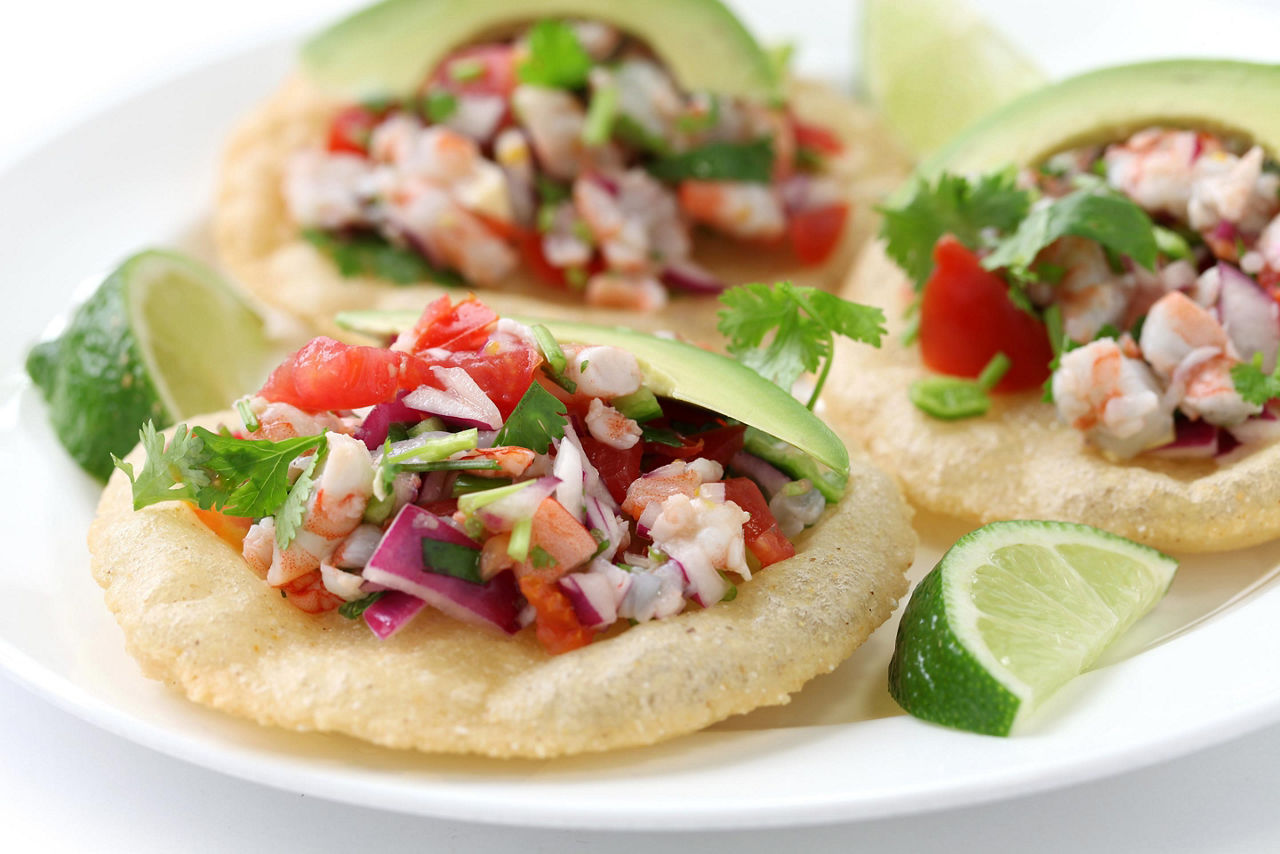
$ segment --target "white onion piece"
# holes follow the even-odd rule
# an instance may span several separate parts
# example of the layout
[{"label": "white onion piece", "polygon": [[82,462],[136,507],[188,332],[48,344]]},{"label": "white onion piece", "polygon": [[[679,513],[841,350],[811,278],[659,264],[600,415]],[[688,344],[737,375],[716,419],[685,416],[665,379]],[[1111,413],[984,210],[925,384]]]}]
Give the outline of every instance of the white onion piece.
[{"label": "white onion piece", "polygon": [[335,549],[330,562],[336,567],[342,569],[359,569],[365,566],[382,538],[383,532],[379,526],[366,523],[360,525]]},{"label": "white onion piece", "polygon": [[463,368],[433,367],[432,372],[443,387],[439,389],[424,385],[407,394],[403,400],[407,406],[464,426],[495,430],[502,426],[502,418],[496,406]]},{"label": "white onion piece", "polygon": [[448,127],[480,143],[487,142],[495,133],[506,111],[506,102],[501,96],[468,94],[457,97],[457,108],[444,123]]},{"label": "white onion piece", "polygon": [[1248,362],[1258,353],[1262,354],[1264,372],[1274,371],[1280,340],[1280,305],[1266,295],[1254,281],[1232,265],[1219,262],[1218,267],[1221,279],[1219,308],[1224,328],[1242,360]]},{"label": "white onion piece", "polygon": [[327,591],[347,601],[352,601],[362,598],[367,594],[362,591],[363,580],[360,574],[343,570],[322,561],[320,568],[323,585]]},{"label": "white onion piece", "polygon": [[600,531],[608,543],[599,557],[609,561],[625,545],[624,540],[628,533],[627,528],[611,509],[607,508],[597,496],[592,495],[585,497],[586,523],[588,528]]},{"label": "white onion piece", "polygon": [[556,498],[574,517],[580,523],[585,520],[584,495],[584,468],[585,456],[574,443],[566,437],[559,442],[553,466],[553,475],[560,480],[556,490]]}]

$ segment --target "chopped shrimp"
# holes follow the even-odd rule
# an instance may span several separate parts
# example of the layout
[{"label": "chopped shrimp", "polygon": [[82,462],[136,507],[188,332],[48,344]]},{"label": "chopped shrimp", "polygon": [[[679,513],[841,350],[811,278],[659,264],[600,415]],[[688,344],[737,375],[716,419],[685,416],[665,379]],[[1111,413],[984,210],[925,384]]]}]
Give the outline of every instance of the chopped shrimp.
[{"label": "chopped shrimp", "polygon": [[526,135],[517,128],[507,128],[498,135],[494,147],[494,154],[507,179],[507,188],[514,220],[522,226],[532,226],[536,212],[535,179],[532,152]]},{"label": "chopped shrimp", "polygon": [[584,146],[581,139],[584,123],[584,113],[576,98],[570,93],[558,90],[522,84],[516,88],[512,96],[513,106],[528,134],[534,150],[543,169],[552,177],[568,180],[577,174],[584,155]]},{"label": "chopped shrimp", "polygon": [[318,568],[322,562],[328,561],[337,547],[359,526],[372,491],[374,473],[370,453],[361,441],[339,434],[327,433],[328,452],[307,503],[300,530],[285,550],[275,547],[267,578],[269,585],[280,587]]},{"label": "chopped shrimp", "polygon": [[1124,144],[1110,146],[1104,155],[1108,183],[1123,192],[1148,211],[1167,213],[1185,220],[1192,191],[1193,164],[1205,152],[1206,139],[1193,131],[1178,131],[1150,128],[1134,135]]},{"label": "chopped shrimp", "polygon": [[291,604],[308,614],[320,614],[338,607],[346,600],[328,590],[325,585],[321,571],[317,568],[279,586]]},{"label": "chopped shrimp", "polygon": [[723,476],[723,467],[713,461],[699,458],[688,463],[680,459],[649,472],[633,481],[629,486],[622,507],[623,511],[640,522],[642,526],[649,527],[658,508],[667,497],[677,493],[693,497],[703,484],[719,481]]},{"label": "chopped shrimp", "polygon": [[1239,361],[1224,329],[1210,313],[1180,292],[1171,292],[1152,307],[1143,326],[1140,342],[1143,356],[1157,374],[1169,384],[1169,395],[1188,416],[1203,418],[1210,423],[1226,426],[1234,425],[1261,411],[1260,407],[1244,401],[1236,390],[1230,376],[1230,368]]},{"label": "chopped shrimp", "polygon": [[598,74],[592,85],[614,82],[618,92],[618,111],[650,137],[661,142],[671,143],[674,120],[685,110],[685,105],[670,75],[655,63],[646,59],[628,59],[616,65],[610,82],[608,74]]},{"label": "chopped shrimp", "polygon": [[409,151],[396,163],[402,178],[412,186],[413,179],[422,179],[449,192],[457,203],[466,210],[503,222],[509,222],[512,216],[505,175],[501,167],[485,158],[473,140],[445,127],[434,126],[424,130],[418,135]]},{"label": "chopped shrimp", "polygon": [[588,413],[585,419],[588,430],[595,439],[608,446],[620,450],[626,450],[634,447],[641,438],[642,432],[637,422],[624,415],[616,409],[606,404],[598,398],[593,398],[590,404]]},{"label": "chopped shrimp", "polygon": [[781,199],[776,189],[765,184],[721,181],[683,181],[679,188],[679,200],[681,209],[694,220],[708,225],[730,236],[743,239],[773,239],[781,236],[787,227]]},{"label": "chopped shrimp", "polygon": [[678,493],[663,499],[659,512],[650,529],[650,534],[656,547],[680,562],[692,582],[702,577],[715,578],[715,570],[727,570],[749,580],[752,574],[747,564],[743,528],[750,516],[733,502],[718,502]]},{"label": "chopped shrimp", "polygon": [[609,185],[595,176],[584,176],[575,181],[573,192],[575,205],[603,252],[610,269],[625,272],[640,272],[649,269],[655,261],[665,264],[682,261],[688,256],[691,247],[687,229],[681,219],[675,196],[642,170],[632,169],[611,177]]},{"label": "chopped shrimp", "polygon": [[256,395],[249,402],[249,407],[258,420],[259,428],[247,434],[247,438],[280,441],[300,436],[314,436],[326,431],[348,434],[354,432],[355,427],[351,419],[346,419],[329,412],[309,413],[286,403],[270,401]]},{"label": "chopped shrimp", "polygon": [[1156,379],[1142,360],[1126,357],[1117,342],[1111,339],[1101,339],[1064,354],[1052,380],[1054,400],[1060,419],[1085,432],[1088,439],[1108,455],[1119,458],[1129,458],[1145,450],[1171,441],[1174,435],[1172,407],[1164,402]]},{"label": "chopped shrimp", "polygon": [[1061,310],[1064,330],[1070,339],[1080,342],[1090,342],[1106,324],[1119,324],[1124,319],[1134,282],[1113,272],[1100,245],[1084,238],[1069,236],[1056,241],[1039,254],[1037,261],[1061,267],[1065,271],[1057,284],[1056,297]]},{"label": "chopped shrimp", "polygon": [[1276,212],[1280,205],[1277,199],[1277,175],[1263,172],[1264,154],[1261,148],[1255,146],[1242,157],[1219,151],[1199,158],[1195,164],[1193,185],[1188,208],[1189,224],[1198,230],[1210,230],[1223,221],[1233,224],[1242,232],[1257,233]]},{"label": "chopped shrimp", "polygon": [[624,275],[601,273],[593,276],[588,280],[584,295],[586,304],[597,307],[622,309],[648,313],[657,311],[666,306],[668,299],[667,291],[654,277],[640,274]]},{"label": "chopped shrimp", "polygon": [[457,460],[477,460],[497,462],[499,469],[486,470],[482,469],[471,471],[470,474],[482,477],[501,477],[518,478],[529,468],[537,455],[531,450],[516,446],[501,446],[492,448],[467,450],[454,454],[451,458]]},{"label": "chopped shrimp", "polygon": [[372,176],[369,164],[364,158],[349,154],[332,154],[316,151],[299,152],[288,164],[283,183],[283,193],[286,204],[293,219],[306,226],[328,229],[339,229],[360,221],[365,216],[366,189],[371,187]]},{"label": "chopped shrimp", "polygon": [[401,190],[387,199],[386,206],[389,221],[425,248],[427,255],[443,265],[457,270],[469,280],[481,284],[494,284],[509,275],[519,261],[511,247],[474,215],[455,202],[440,188],[425,182]]},{"label": "chopped shrimp", "polygon": [[251,526],[244,539],[242,549],[242,555],[248,565],[260,576],[265,578],[272,562],[274,549],[275,529],[273,517],[265,517]]},{"label": "chopped shrimp", "polygon": [[643,379],[636,357],[629,352],[615,347],[600,345],[577,348],[570,346],[564,348],[568,358],[564,374],[575,383],[579,394],[606,399],[610,399],[635,392],[639,389]]}]

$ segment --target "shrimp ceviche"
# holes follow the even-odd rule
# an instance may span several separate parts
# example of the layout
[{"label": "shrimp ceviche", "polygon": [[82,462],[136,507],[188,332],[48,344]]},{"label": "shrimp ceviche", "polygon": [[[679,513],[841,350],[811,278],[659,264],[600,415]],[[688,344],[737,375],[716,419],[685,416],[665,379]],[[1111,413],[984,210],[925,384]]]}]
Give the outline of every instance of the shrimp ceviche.
[{"label": "shrimp ceviche", "polygon": [[888,254],[917,282],[917,324],[911,329],[926,367],[943,374],[978,378],[976,385],[930,379],[913,390],[913,401],[927,413],[946,419],[980,414],[986,410],[985,392],[1021,392],[1042,387],[1062,421],[1081,431],[1088,442],[1110,458],[1127,459],[1141,454],[1212,458],[1280,436],[1273,399],[1280,395],[1275,369],[1280,329],[1280,171],[1260,147],[1202,131],[1152,126],[1114,144],[1075,149],[1052,156],[1036,169],[1008,170],[972,179],[944,174],[932,185],[921,182],[910,200],[888,212],[884,232]]},{"label": "shrimp ceviche", "polygon": [[843,150],[833,131],[798,120],[784,104],[681,90],[672,75],[645,45],[602,22],[543,19],[506,40],[469,45],[445,57],[410,98],[348,105],[334,115],[325,147],[296,152],[285,171],[283,191],[288,210],[310,241],[340,259],[349,247],[382,241],[416,255],[412,275],[498,288],[518,270],[529,270],[550,286],[579,292],[587,305],[646,311],[663,309],[670,291],[717,294],[725,284],[692,260],[695,229],[702,228],[755,245],[790,244],[799,263],[817,265],[831,255],[841,239],[850,208],[839,185],[824,173],[827,162]]},{"label": "shrimp ceviche", "polygon": [[707,609],[736,594],[736,584],[796,552],[790,538],[819,520],[828,502],[810,480],[794,480],[744,448],[746,425],[694,405],[653,394],[634,354],[614,346],[560,345],[546,327],[502,319],[471,297],[452,306],[447,296],[429,305],[416,324],[387,347],[347,345],[326,337],[314,339],[279,366],[257,393],[238,402],[242,426],[218,432],[180,427],[168,443],[151,428],[143,429],[146,463],[138,473],[120,461],[132,481],[135,508],[176,498],[198,505],[202,520],[242,550],[245,562],[292,604],[311,614],[337,609],[385,639],[429,606],[465,622],[512,634],[531,624],[544,649],[557,654],[581,647],[612,626],[671,617],[694,604]]}]

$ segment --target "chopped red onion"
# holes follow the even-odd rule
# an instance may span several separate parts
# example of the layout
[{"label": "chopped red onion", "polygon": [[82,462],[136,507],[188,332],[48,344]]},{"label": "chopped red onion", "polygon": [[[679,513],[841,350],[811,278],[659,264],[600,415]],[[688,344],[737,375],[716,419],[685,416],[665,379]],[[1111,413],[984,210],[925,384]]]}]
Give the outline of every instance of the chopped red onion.
[{"label": "chopped red onion", "polygon": [[502,418],[496,406],[463,368],[433,367],[432,372],[443,388],[424,385],[408,393],[403,399],[406,406],[438,416],[447,422],[462,426],[496,430],[502,425]]},{"label": "chopped red onion", "polygon": [[604,505],[597,496],[590,495],[585,498],[586,522],[588,529],[600,531],[608,544],[600,555],[607,560],[611,559],[624,545],[624,539],[627,534],[627,529],[612,510]]},{"label": "chopped red onion", "polygon": [[1231,264],[1219,262],[1217,268],[1220,274],[1221,286],[1218,305],[1223,326],[1243,361],[1251,361],[1255,354],[1262,354],[1264,372],[1271,372],[1275,368],[1277,352],[1280,347],[1280,306],[1272,299],[1248,276]]},{"label": "chopped red onion", "polygon": [[427,538],[472,548],[478,546],[450,521],[414,505],[408,505],[400,511],[364,570],[364,577],[369,582],[418,597],[445,613],[464,622],[493,628],[511,634],[519,630],[519,592],[511,572],[503,572],[484,584],[477,584],[450,576],[427,571],[424,565],[421,542]]},{"label": "chopped red onion", "polygon": [[584,506],[585,456],[574,442],[567,439],[560,440],[553,466],[553,472],[559,483],[556,489],[556,497],[560,504],[573,515],[578,522],[583,522],[585,518]]},{"label": "chopped red onion", "polygon": [[663,285],[675,290],[698,294],[717,295],[724,291],[728,286],[724,281],[691,262],[671,263],[661,271],[659,278]]},{"label": "chopped red onion", "polygon": [[613,585],[604,574],[592,572],[567,573],[558,580],[558,585],[570,601],[580,622],[588,628],[599,629],[610,625],[617,620],[617,606],[614,598]]},{"label": "chopped red onion", "polygon": [[364,611],[363,618],[377,638],[384,640],[399,631],[426,605],[425,601],[404,593],[392,591],[386,593]]},{"label": "chopped red onion", "polygon": [[766,498],[771,500],[773,496],[785,487],[793,479],[763,459],[759,457],[744,451],[739,451],[730,459],[729,468],[750,478],[760,487]]},{"label": "chopped red onion", "polygon": [[1219,438],[1219,428],[1203,420],[1194,421],[1180,419],[1175,422],[1175,439],[1166,445],[1160,446],[1147,452],[1154,456],[1177,459],[1200,458],[1210,458],[1218,454]]},{"label": "chopped red onion", "polygon": [[385,441],[391,424],[405,422],[416,423],[424,419],[424,413],[405,404],[402,395],[395,400],[374,406],[354,433],[354,437],[362,441],[370,451],[378,451]]},{"label": "chopped red onion", "polygon": [[529,483],[530,485],[483,506],[476,510],[476,515],[490,532],[511,531],[517,521],[532,518],[544,499],[553,494],[561,483],[557,477],[543,477]]},{"label": "chopped red onion", "polygon": [[450,498],[450,488],[455,472],[444,471],[428,472],[423,477],[415,503],[426,504]]}]

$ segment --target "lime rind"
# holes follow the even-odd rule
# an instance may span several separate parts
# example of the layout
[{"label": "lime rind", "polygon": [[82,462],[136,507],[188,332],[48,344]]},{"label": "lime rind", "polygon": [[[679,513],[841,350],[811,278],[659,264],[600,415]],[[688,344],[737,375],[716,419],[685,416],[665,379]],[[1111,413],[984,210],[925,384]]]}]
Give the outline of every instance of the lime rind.
[{"label": "lime rind", "polygon": [[1090,666],[1107,646],[1157,603],[1171,584],[1177,562],[1155,550],[1089,526],[1068,523],[1023,520],[992,523],[961,538],[918,587],[904,613],[890,674],[890,691],[904,709],[916,716],[949,726],[1004,736],[1056,689]]}]

